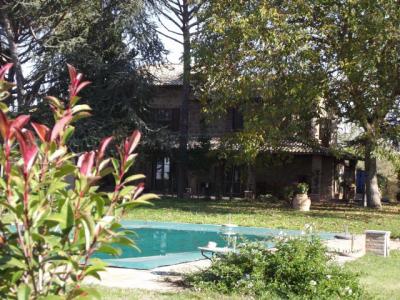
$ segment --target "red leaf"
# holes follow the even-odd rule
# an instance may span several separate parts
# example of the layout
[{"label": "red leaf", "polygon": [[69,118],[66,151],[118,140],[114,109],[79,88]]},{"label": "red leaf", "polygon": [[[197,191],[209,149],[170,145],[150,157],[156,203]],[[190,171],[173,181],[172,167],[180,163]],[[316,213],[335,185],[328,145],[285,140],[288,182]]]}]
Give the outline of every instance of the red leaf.
[{"label": "red leaf", "polygon": [[141,133],[137,130],[135,130],[132,134],[130,138],[129,139],[128,145],[128,149],[125,150],[129,150],[124,154],[129,155],[134,151],[137,146],[139,142],[141,137]]},{"label": "red leaf", "polygon": [[112,141],[113,137],[111,136],[103,139],[100,144],[97,157],[98,162],[100,162],[103,158],[106,150],[111,141]]},{"label": "red leaf", "polygon": [[9,122],[7,117],[1,109],[0,112],[0,133],[4,140],[6,140],[8,135],[9,127]]},{"label": "red leaf", "polygon": [[134,199],[136,199],[139,195],[144,189],[144,185],[145,186],[143,182],[141,184],[140,182],[136,188],[133,198]]},{"label": "red leaf", "polygon": [[36,144],[35,143],[35,139],[34,134],[30,131],[25,129],[19,130],[18,129],[15,131],[16,137],[20,146],[20,150],[23,158],[24,164],[24,175],[27,176],[27,175],[30,171],[36,158],[38,152],[38,148]]},{"label": "red leaf", "polygon": [[4,80],[5,74],[13,65],[13,63],[8,63],[4,65],[0,68],[0,80]]},{"label": "red leaf", "polygon": [[52,130],[51,134],[50,141],[54,141],[60,134],[64,129],[66,125],[70,122],[73,116],[72,116],[71,112],[67,112],[55,125]]},{"label": "red leaf", "polygon": [[90,83],[89,81],[81,82],[83,75],[82,73],[77,73],[76,69],[71,65],[67,64],[69,72],[70,80],[69,90],[70,98],[70,104],[74,97],[76,97],[80,90],[81,90]]},{"label": "red leaf", "polygon": [[86,81],[81,83],[77,86],[75,93],[76,94],[78,94],[80,91],[81,90],[88,85],[92,83],[90,81]]},{"label": "red leaf", "polygon": [[21,115],[17,117],[17,118],[13,120],[9,120],[5,114],[0,110],[0,132],[4,140],[10,140],[13,136],[15,130],[21,130],[26,124],[29,120],[31,116],[25,115]]},{"label": "red leaf", "polygon": [[28,122],[30,118],[30,116],[28,115],[21,115],[12,121],[11,125],[11,129],[17,130],[21,130]]},{"label": "red leaf", "polygon": [[[128,137],[127,139],[125,139],[124,144],[123,155],[125,161],[126,159],[129,155],[129,151],[130,145]],[[121,153],[120,154],[121,156]]]},{"label": "red leaf", "polygon": [[78,166],[80,169],[80,173],[85,176],[89,176],[93,175],[91,173],[94,163],[95,153],[94,151],[89,151],[91,152],[86,152],[79,157],[78,162]]},{"label": "red leaf", "polygon": [[71,66],[73,65],[67,64],[68,69],[70,78],[70,81],[73,82],[75,80],[77,72],[76,71],[75,67]]},{"label": "red leaf", "polygon": [[49,140],[50,129],[46,126],[42,124],[39,123],[31,122],[31,124],[36,133],[42,142],[48,142]]}]

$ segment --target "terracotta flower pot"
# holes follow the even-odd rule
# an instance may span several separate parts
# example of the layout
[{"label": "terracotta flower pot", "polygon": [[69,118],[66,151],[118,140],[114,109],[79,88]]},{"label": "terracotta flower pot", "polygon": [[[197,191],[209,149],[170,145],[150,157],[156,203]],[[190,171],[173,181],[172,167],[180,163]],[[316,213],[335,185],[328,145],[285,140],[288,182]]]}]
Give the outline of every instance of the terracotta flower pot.
[{"label": "terracotta flower pot", "polygon": [[293,200],[293,208],[297,210],[304,211],[310,211],[311,201],[307,194],[296,194],[296,195]]}]

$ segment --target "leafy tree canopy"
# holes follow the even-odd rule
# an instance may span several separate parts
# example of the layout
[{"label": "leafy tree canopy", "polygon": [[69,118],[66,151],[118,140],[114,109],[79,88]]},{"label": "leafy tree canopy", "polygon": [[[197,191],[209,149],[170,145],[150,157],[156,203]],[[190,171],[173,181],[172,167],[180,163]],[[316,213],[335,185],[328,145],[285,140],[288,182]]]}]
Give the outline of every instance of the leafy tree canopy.
[{"label": "leafy tree canopy", "polygon": [[397,3],[393,1],[307,1],[304,6],[308,10],[303,24],[311,31],[317,45],[315,54],[319,57],[320,67],[326,75],[325,81],[315,83],[321,87],[321,91],[329,106],[335,109],[337,115],[361,128],[360,133],[353,141],[361,145],[365,155],[366,170],[368,175],[367,184],[367,197],[370,206],[380,207],[380,196],[377,179],[377,158],[380,154],[393,158],[393,151],[387,151],[398,141],[400,130],[399,124],[400,112],[399,106],[400,96],[400,11]]},{"label": "leafy tree canopy", "polygon": [[[64,69],[66,61],[78,66],[92,83],[85,93],[90,94],[87,102],[92,107],[94,116],[78,124],[76,135],[72,142],[77,149],[93,146],[101,137],[112,134],[123,136],[133,128],[146,128],[146,111],[147,103],[151,96],[149,85],[153,79],[146,70],[146,65],[160,63],[164,54],[163,47],[154,29],[154,25],[147,14],[144,2],[115,0],[103,1],[55,1],[52,6],[52,1],[22,1],[19,5],[9,4],[3,7],[3,16],[7,17],[16,29],[26,30],[26,34],[17,39],[18,50],[23,48],[23,42],[32,45],[30,50],[25,53],[19,51],[18,62],[30,65],[31,74],[28,79],[37,78],[33,82],[34,88],[25,84],[28,80],[24,78],[22,84],[25,95],[18,110],[34,110],[37,118],[49,118],[47,111],[47,103],[41,100],[41,96],[48,93],[62,95],[66,89],[68,76]],[[53,22],[46,22],[51,15]],[[18,100],[18,88],[16,95]]]},{"label": "leafy tree canopy", "polygon": [[333,113],[336,117],[355,124],[362,129],[357,139],[364,148],[367,174],[367,195],[371,206],[380,207],[380,198],[376,174],[376,159],[379,144],[394,145],[399,138],[400,62],[400,12],[397,1],[343,1],[339,0],[297,1],[235,1],[219,0],[210,2],[202,11],[208,18],[198,39],[196,54],[197,63],[204,83],[200,92],[207,98],[206,107],[207,112],[220,114],[233,107],[243,112],[245,121],[245,132],[253,132],[249,141],[253,143],[258,137],[264,143],[278,142],[289,135],[299,136],[298,131],[305,133],[307,121],[320,110]]},{"label": "leafy tree canopy", "polygon": [[244,130],[233,135],[234,144],[240,145],[245,159],[254,159],[267,142],[271,146],[277,146],[284,140],[304,139],[310,131],[310,121],[319,111],[318,102],[319,90],[312,82],[323,76],[315,66],[319,61],[314,54],[313,44],[306,28],[291,21],[293,12],[289,3],[266,1],[211,1],[202,11],[205,22],[201,29],[196,42],[194,55],[201,84],[200,94],[205,105],[205,112],[214,115],[222,115],[234,108],[244,115]]}]

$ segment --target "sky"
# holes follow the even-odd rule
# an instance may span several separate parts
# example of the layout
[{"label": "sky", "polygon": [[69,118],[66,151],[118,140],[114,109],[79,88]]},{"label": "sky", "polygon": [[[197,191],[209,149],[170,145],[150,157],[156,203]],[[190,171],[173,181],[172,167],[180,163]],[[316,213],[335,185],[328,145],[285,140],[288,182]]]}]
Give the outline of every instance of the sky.
[{"label": "sky", "polygon": [[[182,45],[168,38],[161,35],[159,35],[160,38],[163,43],[165,48],[169,51],[167,58],[170,63],[180,63],[180,58],[182,55],[183,49]],[[164,26],[171,29],[171,30],[178,31],[179,33],[179,29],[177,29],[175,25],[164,17],[161,16],[160,19]],[[175,38],[181,41],[183,37],[172,34],[166,30],[163,26],[161,26],[160,22],[156,22],[158,25],[158,30],[164,34],[171,35]]]},{"label": "sky", "polygon": [[161,36],[160,37],[165,47],[169,52],[169,54],[167,56],[168,61],[171,63],[178,63],[180,62],[180,58],[182,54],[183,48],[182,50],[182,45],[179,44],[165,37]]}]

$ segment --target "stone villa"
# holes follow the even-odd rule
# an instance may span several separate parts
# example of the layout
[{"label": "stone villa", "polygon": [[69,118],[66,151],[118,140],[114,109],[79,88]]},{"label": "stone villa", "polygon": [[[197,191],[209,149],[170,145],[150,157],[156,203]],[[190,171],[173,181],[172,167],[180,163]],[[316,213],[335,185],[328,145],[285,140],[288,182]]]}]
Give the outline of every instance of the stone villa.
[{"label": "stone villa", "polygon": [[[336,137],[327,131],[325,127],[314,123],[311,134],[319,141],[317,145],[312,146],[298,143],[285,145],[280,149],[279,154],[269,153],[275,158],[266,162],[262,154],[258,159],[254,173],[257,195],[271,194],[279,197],[284,187],[297,182],[307,182],[310,187],[310,196],[313,200],[350,199],[355,197],[356,170],[357,158],[349,154],[337,154],[330,148]],[[227,164],[223,159],[211,158],[218,146],[218,139],[227,133],[239,130],[242,125],[242,121],[239,114],[232,110],[225,118],[216,120],[206,126],[202,118],[200,103],[194,98],[190,100],[189,111],[189,161],[189,178],[187,183],[188,191],[193,195],[243,196],[246,189],[246,183],[247,169],[242,166],[234,166]],[[155,68],[151,70],[156,79],[154,89],[154,97],[151,104],[154,121],[160,126],[164,127],[168,142],[162,144],[152,153],[151,158],[146,164],[145,169],[147,184],[150,190],[168,194],[176,193],[176,164],[177,146],[175,138],[179,129],[179,116],[182,97],[182,65],[168,65],[160,68]],[[207,145],[205,154],[201,151],[202,145]]]}]

